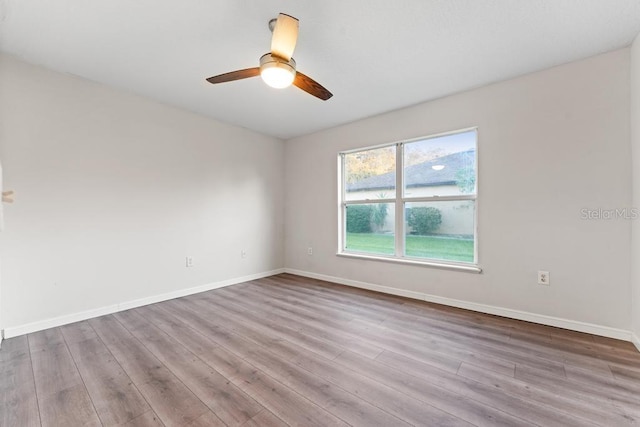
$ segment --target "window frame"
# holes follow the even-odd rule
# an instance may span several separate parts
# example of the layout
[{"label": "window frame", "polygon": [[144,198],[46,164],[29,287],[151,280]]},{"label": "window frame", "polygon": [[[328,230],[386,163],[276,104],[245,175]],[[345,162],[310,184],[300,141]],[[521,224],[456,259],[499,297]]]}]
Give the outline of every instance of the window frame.
[{"label": "window frame", "polygon": [[[388,143],[342,151],[338,153],[338,250],[336,255],[343,257],[365,259],[449,269],[478,273],[482,272],[479,262],[478,245],[479,232],[478,227],[478,210],[479,176],[478,157],[479,135],[478,126]],[[447,196],[434,196],[406,197],[404,182],[405,178],[404,157],[405,145],[419,141],[463,133],[475,131],[475,190],[473,194],[466,194]],[[442,260],[433,258],[412,257],[405,255],[406,236],[405,223],[405,206],[408,203],[459,201],[472,200],[474,204],[474,262]],[[345,171],[345,156],[349,154],[378,149],[395,146],[396,161],[395,166],[396,177],[395,190],[395,198],[352,200],[347,200],[346,194]],[[395,211],[394,233],[395,241],[395,255],[388,255],[350,250],[346,249],[346,210],[348,205],[369,204],[381,204],[390,203],[394,205]]]}]

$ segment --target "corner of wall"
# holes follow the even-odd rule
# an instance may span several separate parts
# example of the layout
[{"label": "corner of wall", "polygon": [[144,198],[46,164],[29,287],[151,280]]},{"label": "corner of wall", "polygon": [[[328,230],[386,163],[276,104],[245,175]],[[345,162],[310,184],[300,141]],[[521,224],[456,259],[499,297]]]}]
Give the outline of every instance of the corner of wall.
[{"label": "corner of wall", "polygon": [[[632,158],[632,204],[635,208],[640,207],[640,33],[633,42],[630,53],[630,127]],[[640,222],[635,220],[632,226],[631,263],[631,283],[632,339],[636,347],[640,350],[640,261]]]},{"label": "corner of wall", "polygon": [[633,333],[632,334],[632,339],[631,337],[632,342],[638,350],[639,352],[640,350],[640,338],[637,334]]}]

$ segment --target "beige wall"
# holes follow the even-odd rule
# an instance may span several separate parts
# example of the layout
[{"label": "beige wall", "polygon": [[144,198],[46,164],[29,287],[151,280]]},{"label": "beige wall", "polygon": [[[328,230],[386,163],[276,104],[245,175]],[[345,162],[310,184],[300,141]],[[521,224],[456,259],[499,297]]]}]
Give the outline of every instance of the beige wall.
[{"label": "beige wall", "polygon": [[[628,207],[631,203],[631,174],[629,134],[629,48],[617,51],[353,123],[286,142],[286,266],[291,269],[443,298],[508,309],[513,314],[524,312],[629,331],[631,323],[630,269],[631,222],[627,220],[581,220],[581,209],[610,209]],[[478,126],[479,201],[479,260],[484,272],[479,274],[340,257],[336,256],[338,246],[337,211],[338,207],[337,152],[471,127]],[[537,285],[537,270],[550,270],[551,287]],[[309,246],[313,247],[313,256],[306,254]]]},{"label": "beige wall", "polygon": [[[2,267],[2,326],[11,330],[29,323],[115,305],[216,282],[283,268],[283,142],[77,78],[30,65],[8,56],[0,56],[0,156],[4,169],[5,187],[16,190],[16,203],[5,208],[5,230],[0,236]],[[193,256],[195,267],[185,268],[185,256]],[[245,248],[246,258],[239,256]]]},{"label": "beige wall", "polygon": [[[632,46],[631,53],[631,139],[633,155],[632,157],[633,167],[633,206],[640,209],[640,36],[638,36]],[[640,221],[633,221],[632,248],[632,275],[631,279],[632,295],[633,331],[635,335],[635,343],[640,351]]]}]

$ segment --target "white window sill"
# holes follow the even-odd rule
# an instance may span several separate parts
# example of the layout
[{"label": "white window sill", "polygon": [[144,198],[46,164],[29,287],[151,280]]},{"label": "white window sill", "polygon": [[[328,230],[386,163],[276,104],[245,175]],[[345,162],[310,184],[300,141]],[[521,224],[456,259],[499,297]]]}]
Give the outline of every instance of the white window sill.
[{"label": "white window sill", "polygon": [[377,255],[354,253],[339,252],[335,254],[340,257],[360,259],[375,261],[380,261],[401,264],[438,268],[473,273],[481,273],[482,269],[479,265],[467,264],[443,262],[428,260],[404,259]]}]

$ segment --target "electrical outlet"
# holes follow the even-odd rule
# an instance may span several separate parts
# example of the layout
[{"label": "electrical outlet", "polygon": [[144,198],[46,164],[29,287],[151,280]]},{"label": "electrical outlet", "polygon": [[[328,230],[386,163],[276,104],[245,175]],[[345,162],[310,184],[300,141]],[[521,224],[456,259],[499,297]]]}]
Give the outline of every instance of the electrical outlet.
[{"label": "electrical outlet", "polygon": [[307,252],[308,255],[313,255],[313,249],[312,247],[308,247]]},{"label": "electrical outlet", "polygon": [[185,260],[186,262],[186,267],[193,267],[193,258],[188,256],[188,258],[187,256]]},{"label": "electrical outlet", "polygon": [[549,286],[550,284],[550,275],[548,271],[538,271],[538,284],[543,285]]},{"label": "electrical outlet", "polygon": [[242,249],[241,252],[241,258],[246,258],[247,254],[247,253],[245,249]]}]

